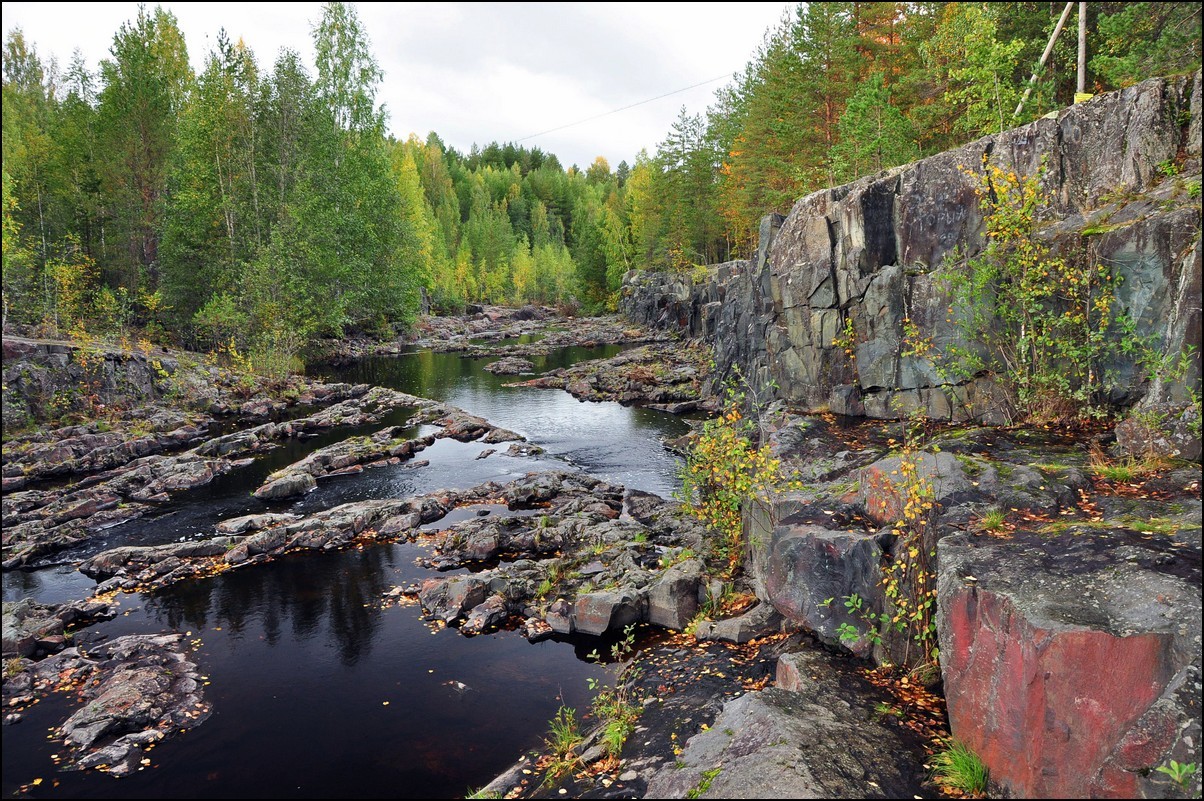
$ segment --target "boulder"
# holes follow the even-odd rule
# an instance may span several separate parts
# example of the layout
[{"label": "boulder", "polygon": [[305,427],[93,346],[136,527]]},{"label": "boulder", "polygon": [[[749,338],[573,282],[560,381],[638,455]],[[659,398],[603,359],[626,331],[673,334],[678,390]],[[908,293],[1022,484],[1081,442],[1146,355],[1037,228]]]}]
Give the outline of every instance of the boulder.
[{"label": "boulder", "polygon": [[302,495],[316,488],[317,483],[314,477],[308,473],[296,472],[287,474],[268,481],[254,492],[254,496],[262,500],[277,500]]},{"label": "boulder", "polygon": [[684,630],[699,611],[698,593],[703,567],[700,561],[691,559],[670,567],[652,584],[648,591],[648,623],[677,631]]},{"label": "boulder", "polygon": [[[813,652],[795,657],[798,670],[814,680],[801,684],[796,692],[775,688],[746,694],[727,702],[710,727],[690,738],[677,760],[654,772],[649,779],[645,798],[900,798],[923,797],[924,753],[921,742],[872,714],[874,691],[862,678],[844,675],[824,655]],[[848,681],[863,692],[850,693]]]},{"label": "boulder", "polygon": [[203,722],[211,709],[203,700],[201,677],[196,665],[188,660],[180,648],[182,635],[127,635],[91,648],[86,655],[65,661],[64,666],[76,671],[94,671],[94,677],[81,688],[82,706],[57,729],[56,733],[70,748],[78,767],[102,769],[116,776],[125,775],[138,765],[145,749],[172,733],[182,732]]},{"label": "boulder", "polygon": [[545,615],[545,621],[553,633],[564,635],[572,634],[575,630],[574,623],[573,604],[564,598],[559,598],[550,605]]},{"label": "boulder", "polygon": [[534,364],[529,360],[521,357],[507,357],[496,361],[492,362],[483,367],[487,371],[499,375],[516,375],[533,373],[535,370]]},{"label": "boulder", "polygon": [[1131,414],[1118,424],[1115,429],[1117,448],[1123,455],[1135,458],[1181,459],[1191,461],[1201,461],[1200,410],[1197,406],[1161,403],[1145,406]]},{"label": "boulder", "polygon": [[[858,499],[872,521],[879,525],[892,524],[902,519],[907,501],[907,480],[902,471],[903,456],[891,456],[879,460],[858,471],[857,478],[859,484]],[[953,453],[941,452],[918,452],[913,455],[916,479],[931,485],[932,491],[927,499],[937,504],[948,505],[969,497],[977,497],[979,493],[966,475],[961,464]]]},{"label": "boulder", "polygon": [[482,603],[474,607],[468,615],[460,630],[464,634],[468,635],[479,634],[496,628],[505,622],[509,615],[509,610],[504,596],[494,594],[490,596]]},{"label": "boulder", "polygon": [[267,513],[242,516],[221,521],[214,527],[218,534],[231,535],[243,534],[250,531],[256,531],[283,523],[290,522],[297,519],[297,515],[291,514],[278,514]]},{"label": "boulder", "polygon": [[1201,654],[1201,610],[1199,552],[1178,553],[1172,544],[1118,530],[1056,537],[1019,536],[1010,541],[960,535],[945,538],[938,544],[938,632],[951,732],[984,760],[994,780],[1016,797],[1164,797],[1167,782],[1154,769],[1172,760],[1201,764],[1199,693]]},{"label": "boulder", "polygon": [[642,617],[642,601],[631,589],[614,592],[600,592],[588,593],[578,596],[573,607],[573,616],[574,628],[577,632],[594,635],[601,635],[613,630],[620,630],[626,625],[639,622]]},{"label": "boulder", "polygon": [[418,597],[427,613],[448,623],[456,622],[487,599],[488,583],[475,576],[457,576],[447,579],[428,579],[422,583]]},{"label": "boulder", "polygon": [[778,633],[782,630],[782,618],[770,604],[760,603],[740,616],[712,622],[703,622],[696,627],[696,639],[701,640],[717,640],[741,644],[746,643],[754,639]]},{"label": "boulder", "polygon": [[[883,554],[877,536],[859,531],[837,531],[810,524],[793,524],[789,518],[773,532],[769,543],[764,580],[765,597],[789,623],[812,631],[826,643],[845,647],[863,658],[871,653],[878,621],[866,619],[883,611],[885,601],[881,586],[881,565]],[[862,601],[861,611],[854,612],[845,605],[854,595]],[[856,629],[857,638],[841,637],[842,627]]]}]

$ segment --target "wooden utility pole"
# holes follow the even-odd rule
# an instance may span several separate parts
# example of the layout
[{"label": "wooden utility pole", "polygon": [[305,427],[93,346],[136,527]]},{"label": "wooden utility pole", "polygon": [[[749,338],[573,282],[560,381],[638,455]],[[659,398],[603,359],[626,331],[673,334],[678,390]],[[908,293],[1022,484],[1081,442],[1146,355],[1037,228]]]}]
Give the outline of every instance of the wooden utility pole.
[{"label": "wooden utility pole", "polygon": [[1018,118],[1034,87],[1040,74],[1046,63],[1069,15],[1075,4],[1072,0],[1067,3],[1036,68],[1030,78],[1029,83],[1014,113],[1014,118]]}]

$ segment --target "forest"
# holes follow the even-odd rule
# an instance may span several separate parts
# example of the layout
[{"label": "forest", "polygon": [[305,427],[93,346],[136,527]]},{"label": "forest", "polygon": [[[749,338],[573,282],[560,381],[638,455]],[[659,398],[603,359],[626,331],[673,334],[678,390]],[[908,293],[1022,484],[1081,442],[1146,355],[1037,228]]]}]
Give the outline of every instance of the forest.
[{"label": "forest", "polygon": [[[41,335],[132,336],[205,350],[224,348],[246,353],[259,371],[297,370],[321,339],[355,333],[390,336],[412,324],[425,300],[435,312],[459,312],[467,302],[554,304],[590,312],[613,308],[623,275],[630,269],[679,270],[749,256],[762,214],[787,211],[797,198],[1036,118],[1075,100],[1077,40],[1071,29],[1062,35],[1019,115],[1016,111],[1063,3],[801,3],[789,11],[702,115],[683,111],[655,149],[613,167],[601,156],[582,169],[538,148],[493,142],[461,154],[433,133],[401,140],[391,135],[375,93],[385,79],[371,51],[371,37],[351,4],[328,3],[313,28],[316,63],[312,71],[289,49],[267,59],[221,33],[196,75],[175,16],[162,8],[143,9],[114,34],[109,57],[92,67],[77,52],[64,67],[16,30],[7,31],[3,53],[3,326]],[[1193,3],[1088,3],[1088,92],[1104,91],[1200,66],[1200,10]]]}]

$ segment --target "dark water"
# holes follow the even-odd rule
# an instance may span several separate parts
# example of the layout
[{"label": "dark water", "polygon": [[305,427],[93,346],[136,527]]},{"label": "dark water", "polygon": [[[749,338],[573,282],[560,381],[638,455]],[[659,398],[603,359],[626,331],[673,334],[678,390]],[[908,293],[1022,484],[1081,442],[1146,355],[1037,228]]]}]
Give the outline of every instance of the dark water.
[{"label": "dark water", "polygon": [[[605,676],[605,670],[583,658],[600,643],[588,638],[531,645],[512,631],[473,638],[427,629],[416,606],[381,608],[385,589],[430,575],[413,563],[423,545],[402,544],[320,555],[297,555],[271,564],[172,587],[150,597],[123,597],[121,617],[88,630],[103,636],[176,630],[199,642],[193,658],[212,683],[205,690],[214,714],[204,724],[151,750],[152,767],[121,780],[94,773],[59,772],[50,757],[64,748],[45,736],[72,712],[65,698],[53,697],[30,708],[21,723],[4,728],[2,791],[9,796],[38,777],[45,781],[27,793],[34,797],[462,797],[539,743],[561,702],[582,711],[588,706],[587,678]],[[417,456],[430,466],[385,468],[325,481],[302,501],[274,508],[309,511],[360,498],[398,497],[489,480],[508,480],[531,470],[573,466],[624,484],[667,494],[675,484],[676,462],[658,443],[685,430],[683,422],[666,415],[609,404],[582,404],[561,391],[503,388],[513,377],[496,377],[479,369],[488,362],[429,352],[373,359],[328,377],[377,383],[449,402],[521,433],[550,452],[547,458],[476,457],[487,445],[442,440]],[[217,519],[266,508],[247,494],[269,473],[344,433],[293,443],[185,498],[171,514],[114,528],[106,543],[164,541],[209,533]],[[4,575],[4,598],[32,597],[49,601],[85,596],[93,583],[66,566]],[[539,371],[617,352],[571,349],[535,362]]]}]

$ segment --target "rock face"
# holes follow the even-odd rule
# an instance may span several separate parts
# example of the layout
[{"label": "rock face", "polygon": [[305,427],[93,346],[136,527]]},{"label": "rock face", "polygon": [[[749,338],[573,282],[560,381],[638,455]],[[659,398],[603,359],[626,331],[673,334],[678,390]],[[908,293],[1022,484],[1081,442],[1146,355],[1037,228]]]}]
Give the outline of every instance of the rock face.
[{"label": "rock face", "polygon": [[983,759],[994,779],[1016,797],[1165,797],[1167,783],[1153,769],[1172,760],[1198,763],[1200,740],[1201,623],[1199,558],[1178,554],[1174,546],[1116,532],[1001,542],[959,534],[939,542],[938,627],[951,731]]},{"label": "rock face", "polygon": [[[785,220],[772,215],[762,222],[760,250],[754,259],[713,266],[705,282],[680,274],[628,274],[623,289],[622,312],[634,321],[705,338],[714,345],[716,370],[707,389],[712,393],[737,367],[763,397],[778,398],[807,409],[888,418],[919,410],[936,419],[1004,422],[1010,407],[1001,389],[984,376],[962,384],[950,383],[928,359],[903,354],[903,322],[906,317],[939,346],[955,342],[972,349],[956,322],[947,320],[948,298],[940,277],[982,249],[983,223],[969,170],[979,170],[984,160],[1026,177],[1037,174],[1044,159],[1044,190],[1051,203],[1040,234],[1063,257],[1111,265],[1121,280],[1118,301],[1143,336],[1153,336],[1172,360],[1200,343],[1201,270],[1199,204],[1186,189],[1185,177],[1200,174],[1200,73],[1190,77],[1155,79],[1062,110],[1059,114],[914,163],[799,199]],[[1200,386],[1199,350],[1184,376],[1147,388],[1132,363],[1117,363],[1112,398],[1130,404],[1147,393],[1182,402],[1185,388]],[[856,334],[854,362],[835,341],[848,320]],[[1173,162],[1181,172],[1175,181],[1158,168]]]},{"label": "rock face", "polygon": [[155,359],[146,354],[129,352],[86,353],[76,346],[66,343],[5,338],[3,348],[4,376],[3,419],[6,432],[31,420],[43,420],[51,407],[64,411],[82,411],[88,408],[90,394],[95,396],[95,402],[107,404],[120,403],[140,404],[160,398],[168,386],[167,378],[177,370],[176,360],[167,358]]},{"label": "rock face", "polygon": [[[840,642],[859,656],[868,656],[872,647],[869,625],[847,608],[845,599],[856,596],[871,606],[881,608],[880,590],[882,551],[875,536],[851,531],[835,531],[811,524],[795,524],[788,518],[773,531],[764,584],[766,596],[776,609],[793,622],[801,624],[829,643]],[[856,639],[840,637],[842,625],[854,627],[861,634]]]}]

